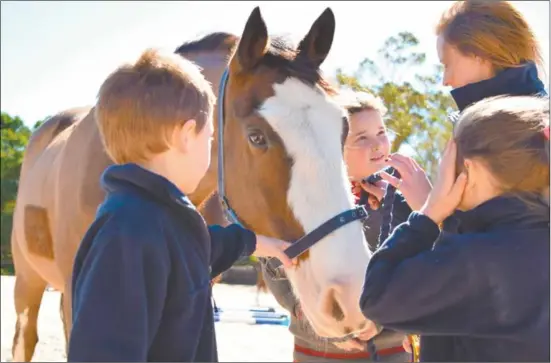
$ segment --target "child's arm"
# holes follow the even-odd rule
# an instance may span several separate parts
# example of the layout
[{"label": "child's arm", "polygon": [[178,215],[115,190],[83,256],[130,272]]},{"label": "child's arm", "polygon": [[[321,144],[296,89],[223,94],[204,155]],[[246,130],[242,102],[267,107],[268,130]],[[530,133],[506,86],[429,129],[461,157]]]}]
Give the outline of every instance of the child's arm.
[{"label": "child's arm", "polygon": [[[396,191],[396,196],[393,204],[392,213],[392,220],[391,224],[393,229],[400,224],[407,220],[412,211],[411,207],[408,204],[406,200],[402,194]],[[383,242],[385,241],[380,241]]]},{"label": "child's arm", "polygon": [[211,276],[214,277],[231,267],[240,257],[247,257],[253,254],[258,257],[275,257],[279,259],[285,267],[291,267],[297,264],[297,258],[291,260],[284,252],[291,244],[282,240],[261,235],[256,235],[252,232],[236,224],[227,227],[215,226],[210,226],[209,231],[211,239]]},{"label": "child's arm", "polygon": [[216,276],[230,268],[239,258],[249,256],[256,250],[256,235],[252,232],[236,224],[233,224],[226,227],[215,225],[208,227],[211,240],[211,276]]},{"label": "child's arm", "polygon": [[165,245],[156,243],[159,237],[141,231],[140,224],[122,230],[108,221],[95,237],[83,259],[75,265],[75,274],[73,278],[73,324],[70,336],[68,362],[86,362],[147,361],[147,352],[160,321],[165,301],[167,283],[170,267],[170,260]]},{"label": "child's arm", "polygon": [[387,328],[411,333],[432,334],[472,335],[488,333],[495,322],[491,317],[496,315],[488,301],[492,300],[490,294],[492,290],[491,286],[487,286],[486,280],[476,268],[473,259],[479,241],[467,240],[461,236],[443,235],[437,247],[433,250],[433,244],[440,234],[439,228],[430,218],[413,211],[407,222],[399,225],[373,256],[367,268],[365,281],[360,303],[364,315],[370,319]]}]

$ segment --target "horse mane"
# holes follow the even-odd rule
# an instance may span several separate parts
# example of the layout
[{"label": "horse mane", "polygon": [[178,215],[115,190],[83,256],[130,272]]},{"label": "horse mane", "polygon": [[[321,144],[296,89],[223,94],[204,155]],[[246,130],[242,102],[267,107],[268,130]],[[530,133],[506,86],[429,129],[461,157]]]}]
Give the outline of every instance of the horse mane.
[{"label": "horse mane", "polygon": [[239,40],[239,37],[230,33],[222,32],[214,32],[195,40],[185,42],[175,50],[175,53],[180,54],[195,52],[224,51],[228,53],[233,51]]},{"label": "horse mane", "polygon": [[[308,60],[300,55],[295,46],[288,37],[280,35],[270,37],[270,44],[266,53],[259,65],[262,65],[284,71],[290,77],[294,77],[311,86],[319,86],[329,95],[336,95],[338,92],[322,75],[320,71],[312,67]],[[175,50],[175,53],[183,55],[194,52],[199,52],[220,51],[229,53],[233,53],[239,41],[239,37],[230,33],[222,32],[214,32],[195,40],[185,42]]]},{"label": "horse mane", "polygon": [[282,69],[290,77],[294,77],[311,86],[319,86],[323,91],[329,95],[336,95],[338,92],[322,75],[319,69],[314,68],[308,59],[302,57],[296,47],[287,36],[270,36],[270,45],[267,52],[260,63],[266,66],[273,68]]}]

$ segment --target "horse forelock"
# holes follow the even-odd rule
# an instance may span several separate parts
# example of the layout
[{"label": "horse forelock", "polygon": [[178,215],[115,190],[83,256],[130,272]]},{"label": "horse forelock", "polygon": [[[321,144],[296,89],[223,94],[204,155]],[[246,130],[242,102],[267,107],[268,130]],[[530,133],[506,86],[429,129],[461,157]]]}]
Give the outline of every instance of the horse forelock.
[{"label": "horse forelock", "polygon": [[272,68],[276,69],[282,72],[288,77],[297,79],[311,86],[317,86],[328,95],[336,95],[337,91],[323,76],[319,68],[313,67],[311,63],[307,58],[302,56],[293,43],[290,38],[282,35],[270,36],[270,45],[260,64]]}]

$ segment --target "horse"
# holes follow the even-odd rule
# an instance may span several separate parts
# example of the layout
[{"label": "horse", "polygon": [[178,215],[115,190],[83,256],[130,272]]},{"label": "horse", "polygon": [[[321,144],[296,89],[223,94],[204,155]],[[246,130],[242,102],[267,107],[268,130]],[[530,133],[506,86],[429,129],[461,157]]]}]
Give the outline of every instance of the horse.
[{"label": "horse", "polygon": [[[322,77],[320,67],[331,49],[335,30],[335,16],[329,7],[316,19],[296,48],[281,38],[269,36],[258,6],[251,13],[240,37],[227,33],[213,33],[178,47],[175,52],[197,64],[211,83],[215,92],[219,91],[218,82],[224,75],[223,96],[217,100],[217,111],[224,110],[222,118],[215,114],[215,137],[210,168],[198,187],[189,197],[195,205],[204,206],[203,213],[208,223],[226,224],[218,195],[220,170],[224,171],[224,200],[230,203],[241,224],[257,233],[292,241],[300,239],[339,213],[354,207],[353,198],[343,159],[343,143],[348,130],[346,113],[336,100],[337,91]],[[14,296],[17,319],[12,349],[13,361],[30,361],[38,340],[36,319],[47,283],[62,293],[61,310],[67,350],[71,327],[71,285],[73,261],[80,242],[104,197],[99,181],[102,173],[112,162],[103,149],[93,105],[64,111],[50,118],[33,133],[27,146],[21,170],[11,242],[16,275]],[[371,322],[362,315],[358,303],[366,266],[370,257],[360,221],[355,219],[325,235],[300,256],[300,265],[286,271],[307,318],[318,335],[326,337],[340,337],[365,328]],[[222,148],[225,152],[224,160],[217,160]]]}]

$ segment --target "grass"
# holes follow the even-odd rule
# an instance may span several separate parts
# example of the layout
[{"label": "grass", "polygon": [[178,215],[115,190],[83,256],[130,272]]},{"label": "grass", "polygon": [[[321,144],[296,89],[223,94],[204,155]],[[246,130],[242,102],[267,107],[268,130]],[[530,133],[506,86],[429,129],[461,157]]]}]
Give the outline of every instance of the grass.
[{"label": "grass", "polygon": [[0,275],[5,276],[13,276],[15,273],[13,265],[6,265],[0,268]]}]

